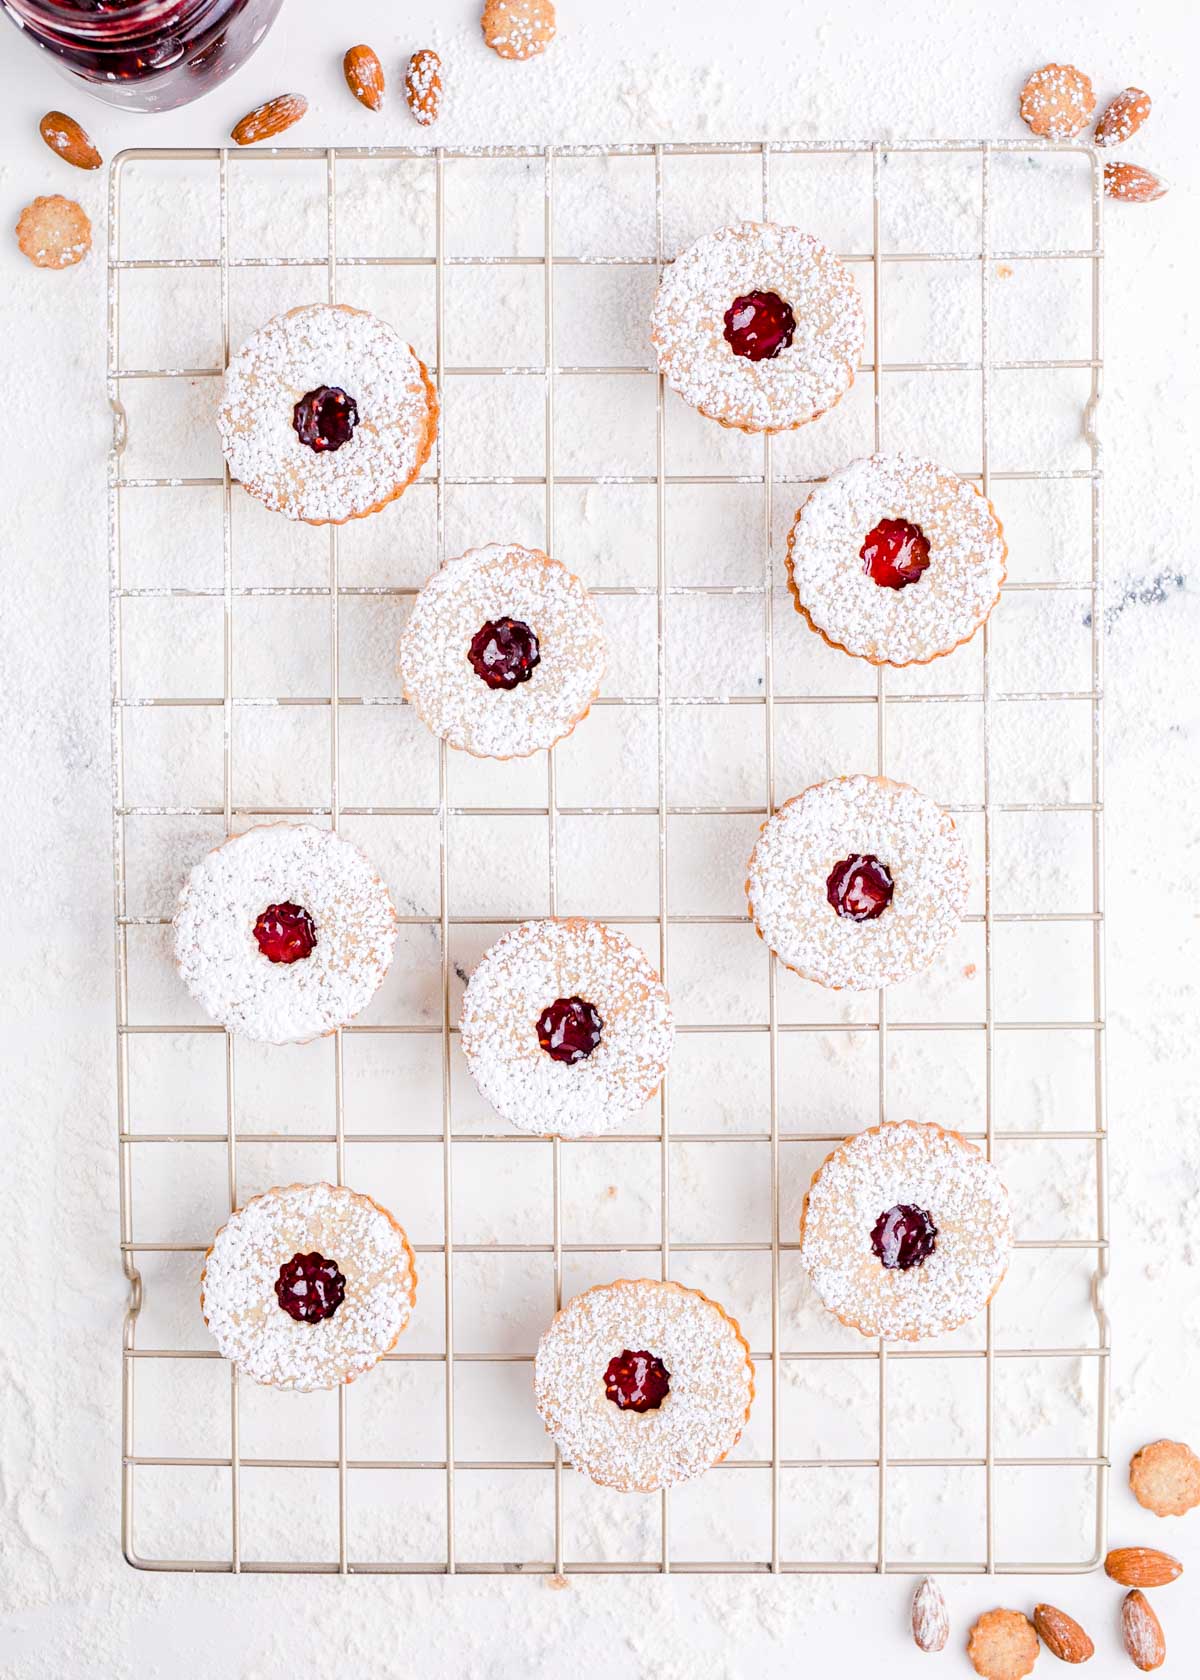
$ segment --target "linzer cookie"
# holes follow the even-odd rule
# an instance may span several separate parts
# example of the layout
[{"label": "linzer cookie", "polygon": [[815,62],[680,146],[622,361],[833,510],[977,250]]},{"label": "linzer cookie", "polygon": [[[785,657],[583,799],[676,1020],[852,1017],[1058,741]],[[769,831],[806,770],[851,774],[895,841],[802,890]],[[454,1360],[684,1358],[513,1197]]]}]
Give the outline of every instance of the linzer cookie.
[{"label": "linzer cookie", "polygon": [[847,269],[813,235],[780,224],[745,222],[720,229],[683,250],[664,272],[653,308],[651,338],[664,380],[697,410],[725,425],[751,433],[789,430],[815,419],[838,402],[852,384],[864,345],[864,315],[859,293]]},{"label": "linzer cookie", "polygon": [[1008,1194],[994,1167],[974,1145],[935,1124],[906,1121],[875,1126],[847,1140],[824,1161],[806,1194],[800,1220],[800,1256],[822,1304],[842,1322],[866,1335],[915,1341],[948,1332],[982,1312],[1006,1275],[1012,1239]]},{"label": "linzer cookie", "polygon": [[650,1492],[697,1476],[725,1458],[740,1438],[754,1395],[754,1371],[747,1344],[736,1322],[704,1295],[675,1283],[644,1280],[621,1280],[585,1291],[562,1308],[540,1340],[534,1367],[535,1400],[544,1425],[567,1460],[595,1482],[626,1491]]},{"label": "linzer cookie", "polygon": [[182,887],[174,920],[175,958],[186,985],[210,1017],[241,1036],[270,1043],[307,1042],[346,1023],[369,1003],[391,964],[398,921],[386,886],[359,848],[330,831],[307,825],[262,825],[228,840],[194,865]]},{"label": "linzer cookie", "polygon": [[275,1188],[251,1199],[221,1228],[207,1252],[200,1282],[202,1314],[222,1353],[258,1382],[286,1390],[312,1391],[355,1381],[391,1349],[410,1318],[415,1299],[416,1277],[413,1252],[405,1234],[390,1213],[368,1197],[343,1187],[319,1183]]},{"label": "linzer cookie", "polygon": [[955,932],[965,908],[969,885],[966,855],[952,820],[935,802],[909,786],[878,777],[856,775],[819,783],[785,803],[763,826],[750,861],[746,886],[750,912],[759,935],[790,969],[827,987],[865,991],[906,979],[928,968]]},{"label": "linzer cookie", "polygon": [[446,562],[421,589],[399,643],[399,663],[405,695],[434,734],[477,756],[507,759],[546,749],[573,730],[598,694],[607,650],[600,615],[582,583],[561,564],[540,551],[513,543],[488,545]]},{"label": "linzer cookie", "polygon": [[369,515],[401,495],[428,459],[437,433],[438,410],[433,382],[413,348],[390,326],[367,313],[342,305],[312,304],[278,315],[253,335],[229,363],[217,422],[230,471],[260,502],[292,519],[314,524],[339,523]]},{"label": "linzer cookie", "polygon": [[673,1043],[673,1021],[667,992],[644,954],[618,931],[598,923],[575,918],[527,922],[507,933],[484,955],[466,988],[460,1042],[476,1085],[498,1113],[520,1129],[543,1135],[578,1136],[604,1132],[639,1110],[660,1086]]},{"label": "linzer cookie", "polygon": [[788,583],[798,612],[829,645],[881,666],[927,663],[952,651],[976,633],[997,603],[1006,573],[1007,552],[1001,525],[990,502],[971,484],[925,460],[878,454],[856,460],[815,487],[797,514],[787,542]]}]

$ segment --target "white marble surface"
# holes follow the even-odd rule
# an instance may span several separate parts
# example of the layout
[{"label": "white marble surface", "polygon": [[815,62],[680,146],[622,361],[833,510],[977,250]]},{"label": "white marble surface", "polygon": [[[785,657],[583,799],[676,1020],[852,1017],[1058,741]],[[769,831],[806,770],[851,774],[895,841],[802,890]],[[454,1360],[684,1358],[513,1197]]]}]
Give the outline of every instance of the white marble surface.
[{"label": "white marble surface", "polygon": [[[1030,0],[985,15],[964,5],[817,7],[562,0],[559,41],[540,65],[501,66],[478,43],[475,0],[410,5],[358,4],[347,24],[310,0],[291,0],[269,45],[231,82],[191,109],[156,119],[114,115],[77,97],[9,32],[0,51],[0,191],[7,223],[39,191],[79,195],[97,222],[98,254],[66,276],[34,272],[7,239],[0,250],[0,322],[6,354],[3,652],[10,952],[4,979],[10,1205],[0,1456],[4,1565],[0,1583],[0,1669],[16,1675],[313,1676],[341,1664],[375,1674],[650,1673],[660,1676],[860,1672],[879,1659],[896,1675],[925,1671],[905,1632],[909,1582],[862,1579],[577,1580],[560,1593],[529,1580],[375,1581],[158,1577],[130,1572],[117,1549],[119,1329],[124,1293],[115,1250],[105,565],[102,487],[108,428],[103,399],[103,179],[69,173],[37,140],[36,120],[49,105],[77,110],[108,156],[126,144],[213,144],[248,106],[285,89],[305,91],[313,105],[296,141],[403,141],[418,137],[398,99],[378,121],[357,110],[340,81],[339,56],[352,39],[372,41],[393,69],[413,47],[435,43],[447,64],[446,142],[1018,134],[1015,93],[1028,69],[1051,58],[1078,62],[1106,92],[1132,81],[1153,93],[1156,113],[1131,152],[1173,181],[1165,202],[1108,216],[1106,457],[1109,600],[1109,993],[1115,1325],[1112,1534],[1115,1543],[1154,1543],[1200,1561],[1200,1516],[1160,1522],[1138,1510],[1123,1485],[1129,1452],[1158,1435],[1199,1438],[1195,1223],[1200,1197],[1193,1033],[1197,790],[1192,561],[1192,391],[1200,340],[1190,253],[1197,171],[1186,70],[1200,43],[1182,5],[1154,3],[1105,22],[1081,5],[1054,18]],[[1114,1633],[1119,1592],[1103,1579],[947,1583],[955,1629],[945,1671],[969,1673],[961,1645],[973,1616],[996,1603],[1061,1602],[1087,1623],[1099,1648],[1089,1674],[1128,1673]],[[1191,1672],[1200,1643],[1200,1611],[1185,1585],[1158,1595],[1175,1673]]]}]

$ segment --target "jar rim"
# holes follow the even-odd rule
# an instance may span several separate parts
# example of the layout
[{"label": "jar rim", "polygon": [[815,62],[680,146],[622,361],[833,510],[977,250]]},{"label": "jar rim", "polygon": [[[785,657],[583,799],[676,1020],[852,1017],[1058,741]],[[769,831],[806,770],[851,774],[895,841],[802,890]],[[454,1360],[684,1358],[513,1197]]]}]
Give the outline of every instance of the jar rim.
[{"label": "jar rim", "polygon": [[217,4],[221,0],[127,0],[115,10],[85,11],[61,0],[0,0],[17,20],[76,39],[97,42],[114,42],[155,29],[169,21],[174,27],[194,23],[197,17]]}]

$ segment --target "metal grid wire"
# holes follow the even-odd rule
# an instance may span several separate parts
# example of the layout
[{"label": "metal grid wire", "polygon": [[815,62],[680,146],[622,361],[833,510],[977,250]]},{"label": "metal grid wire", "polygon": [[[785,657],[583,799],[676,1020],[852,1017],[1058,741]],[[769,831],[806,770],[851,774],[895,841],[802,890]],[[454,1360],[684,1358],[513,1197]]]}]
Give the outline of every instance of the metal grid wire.
[{"label": "metal grid wire", "polygon": [[[910,1467],[982,1469],[986,1542],[982,1556],[932,1566],[965,1573],[1072,1572],[1093,1568],[1104,1550],[1108,1446],[1108,1325],[1102,1287],[1108,1268],[1103,1057],[1101,460],[1094,420],[1101,389],[1101,168],[1090,147],[1055,147],[1085,155],[1091,180],[1091,244],[1075,251],[993,250],[990,173],[996,153],[1047,151],[1038,141],[871,144],[777,143],[490,149],[486,152],[417,148],[298,148],[245,155],[255,168],[276,169],[293,159],[325,161],[327,246],[323,256],[231,257],[229,239],[229,164],[226,150],[131,150],[113,162],[110,179],[108,390],[115,419],[110,475],[113,809],[121,1253],[131,1292],[123,1339],[122,1540],[129,1562],[150,1570],[369,1572],[921,1572],[931,1565],[888,1555],[888,1472]],[[329,302],[337,301],[339,267],[410,265],[435,270],[437,389],[457,373],[533,374],[545,379],[545,475],[521,479],[447,477],[444,425],[434,468],[412,492],[436,495],[438,555],[444,559],[447,485],[544,484],[546,549],[554,553],[555,486],[613,482],[555,473],[556,376],[645,373],[650,369],[558,366],[555,343],[555,272],[591,260],[658,267],[664,263],[664,162],[673,155],[756,156],[761,159],[761,214],[770,219],[773,157],[857,155],[870,159],[872,250],[842,254],[860,276],[874,317],[873,358],[859,373],[873,383],[875,448],[880,448],[884,374],[953,370],[980,380],[982,490],[997,480],[1083,479],[1090,498],[1090,575],[1070,582],[1009,583],[1005,591],[1073,589],[1091,600],[1091,686],[1083,691],[998,692],[992,686],[988,628],[983,631],[982,683],[978,693],[892,694],[880,668],[874,694],[821,696],[821,703],[872,705],[876,714],[876,771],[886,772],[889,708],[934,700],[979,703],[983,718],[982,804],[951,807],[982,817],[984,859],[984,1018],[949,1022],[891,1020],[883,991],[874,1022],[780,1021],[776,961],[770,957],[766,1023],[680,1024],[679,1032],[761,1032],[770,1035],[770,1099],[766,1130],[733,1133],[685,1131],[672,1126],[668,1079],[662,1086],[660,1128],[628,1136],[658,1144],[661,1158],[661,1239],[657,1244],[563,1243],[562,1155],[573,1143],[489,1132],[486,1140],[547,1149],[552,1156],[552,1242],[470,1245],[452,1239],[454,1145],[481,1141],[451,1128],[450,928],[512,920],[451,914],[447,831],[452,815],[536,815],[548,824],[549,913],[557,912],[558,817],[565,815],[644,815],[658,820],[658,912],[616,920],[656,925],[660,972],[670,985],[671,930],[680,924],[745,921],[745,917],[668,914],[669,816],[766,815],[778,802],[774,713],[811,697],[774,693],[773,514],[774,486],[795,481],[772,471],[772,438],[762,440],[762,507],[762,625],[766,663],[763,694],[715,701],[766,708],[762,807],[668,804],[669,712],[665,657],[673,596],[748,593],[744,587],[668,585],[667,490],[674,484],[747,483],[746,477],[667,473],[664,388],[657,379],[656,472],[618,481],[655,486],[657,586],[598,589],[597,594],[654,596],[657,609],[657,691],[654,698],[611,696],[597,704],[657,706],[657,804],[608,808],[559,805],[554,750],[547,753],[545,805],[455,809],[449,799],[446,744],[440,743],[438,805],[349,807],[339,795],[339,721],[342,707],[403,702],[341,693],[338,610],[349,595],[415,593],[410,589],[354,589],[340,583],[338,527],[328,528],[328,585],[298,592],[328,598],[330,648],[329,695],[269,701],[330,707],[329,803],[319,807],[248,807],[233,799],[234,619],[239,598],[298,591],[235,586],[230,478],[132,478],[122,472],[127,426],[121,391],[129,380],[217,377],[221,368],[161,370],[121,365],[121,282],[129,269],[218,269],[223,357],[229,358],[230,274],[236,268],[324,265]],[[206,1241],[174,1245],[134,1240],[132,1156],[149,1143],[202,1141],[225,1146],[230,1208],[238,1205],[239,1134],[235,1121],[236,1040],[225,1035],[225,1125],[220,1132],[180,1134],[131,1129],[130,1042],[137,1033],[222,1033],[219,1027],[135,1024],[129,1020],[129,929],[167,918],[130,916],[126,897],[126,823],[132,816],[213,816],[229,829],[240,818],[318,816],[331,822],[356,814],[437,817],[439,915],[402,920],[437,929],[441,970],[441,1017],[438,1026],[350,1026],[334,1035],[333,1131],[304,1135],[335,1147],[337,1180],[343,1182],[346,1143],[440,1143],[444,1202],[443,1242],[419,1247],[423,1266],[445,1270],[444,1353],[389,1355],[393,1360],[435,1360],[445,1368],[444,1460],[365,1460],[347,1456],[346,1389],[338,1391],[336,1459],[251,1458],[239,1449],[239,1371],[229,1367],[228,1452],[214,1457],[137,1455],[134,1438],[134,1379],[142,1361],[219,1357],[215,1351],[138,1345],[142,1252],[202,1252]],[[1084,1239],[1018,1243],[1018,1247],[1093,1251],[1095,1335],[1085,1347],[1038,1348],[998,1346],[989,1307],[984,1348],[950,1350],[885,1344],[835,1352],[790,1347],[780,1309],[780,1255],[799,1246],[780,1235],[780,1153],[790,1142],[829,1144],[828,1133],[782,1131],[779,1116],[779,1038],[788,1031],[875,1033],[878,1047],[879,1120],[886,1117],[888,1036],[932,1029],[984,1034],[986,1065],[983,1147],[1016,1138],[1084,1140],[1094,1161],[1096,1233]],[[642,1254],[668,1278],[678,1255],[770,1254],[771,1345],[754,1350],[759,1386],[771,1395],[771,1457],[726,1462],[723,1475],[748,1467],[771,1472],[770,1543],[765,1557],[683,1560],[672,1554],[669,1496],[661,1497],[661,1542],[657,1560],[590,1562],[564,1555],[563,1462],[456,1459],[454,1368],[470,1361],[528,1363],[532,1355],[465,1353],[455,1347],[455,1253],[550,1254],[560,1305],[564,1252]],[[544,363],[530,368],[448,368],[443,359],[446,269],[484,263],[541,267],[544,274]],[[154,594],[219,597],[224,615],[223,694],[206,699],[126,697],[121,623],[128,599]],[[190,484],[221,488],[224,579],[221,589],[133,589],[122,582],[122,497]],[[721,1244],[672,1242],[670,1224],[671,1143],[698,1141],[717,1149],[731,1139],[769,1144],[772,1194],[769,1239]],[[1003,804],[992,793],[992,718],[998,704],[1066,699],[1091,701],[1090,798],[1083,802]],[[657,238],[653,255],[608,260],[561,256],[555,250],[555,158],[652,158]],[[1091,909],[1085,912],[1002,915],[993,909],[993,823],[996,812],[1084,812],[1091,832]],[[347,1133],[343,1105],[343,1035],[364,1032],[437,1033],[441,1040],[442,1129],[428,1134]],[[1084,424],[1091,464],[1085,471],[991,470],[990,381],[997,368],[1091,370]],[[990,345],[992,265],[1002,259],[1080,261],[1091,266],[1089,357],[997,362]],[[880,173],[886,152],[961,154],[978,160],[982,241],[970,253],[885,252],[880,237]],[[128,707],[209,706],[223,711],[223,806],[182,808],[128,804],[125,794]],[[996,1035],[1007,1031],[1090,1033],[1093,1050],[1095,1121],[1091,1131],[1031,1132],[1001,1127],[995,1110]],[[1000,1457],[995,1451],[994,1380],[997,1360],[1076,1360],[1096,1374],[1095,1452],[1073,1457]],[[446,253],[446,178],[459,159],[481,157],[543,161],[545,251],[541,257],[453,258]],[[888,1453],[888,1374],[895,1362],[947,1357],[983,1362],[986,1385],[986,1446],[982,1457],[901,1458]],[[1003,922],[1084,922],[1091,926],[1090,1021],[997,1021],[993,928]],[[430,160],[436,181],[436,250],[426,257],[338,257],[337,161]],[[778,1392],[784,1361],[865,1360],[878,1368],[877,1453],[869,1458],[784,1458]],[[220,249],[217,257],[134,260],[121,257],[122,180],[128,163],[211,162],[219,180]],[[978,275],[981,328],[978,358],[967,362],[886,362],[881,302],[891,264],[964,263]],[[1095,1484],[1095,1553],[1076,1562],[1019,1560],[997,1554],[995,1470],[1035,1466],[1090,1469]],[[439,1562],[358,1561],[350,1556],[348,1472],[358,1470],[438,1470],[445,1478],[445,1556]],[[276,1563],[242,1556],[241,1472],[250,1468],[326,1469],[338,1476],[337,1556]],[[781,1472],[841,1466],[876,1472],[877,1525],[874,1558],[852,1563],[786,1555],[780,1535]],[[139,1557],[134,1541],[134,1478],[139,1467],[164,1465],[229,1471],[230,1550],[223,1559]],[[455,1540],[455,1478],[475,1470],[544,1470],[554,1478],[554,1529],[536,1555],[502,1562],[474,1562]],[[297,1142],[296,1134],[254,1132],[255,1141]]]}]

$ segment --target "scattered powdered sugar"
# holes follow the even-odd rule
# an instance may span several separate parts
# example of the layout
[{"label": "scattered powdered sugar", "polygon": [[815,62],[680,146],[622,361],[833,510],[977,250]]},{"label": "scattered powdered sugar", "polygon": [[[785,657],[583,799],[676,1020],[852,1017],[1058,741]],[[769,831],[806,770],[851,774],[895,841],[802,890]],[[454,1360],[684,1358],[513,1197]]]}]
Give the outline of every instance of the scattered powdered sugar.
[{"label": "scattered powdered sugar", "polygon": [[[231,473],[265,505],[293,519],[335,523],[366,515],[403,492],[428,458],[436,435],[437,405],[430,378],[415,351],[393,328],[370,314],[341,305],[311,304],[275,317],[253,335],[228,364],[218,422]],[[304,395],[323,386],[343,389],[354,401],[359,419],[349,440],[338,449],[319,452],[301,442],[293,424],[294,406]]]},{"label": "scattered powdered sugar", "polygon": [[[390,967],[396,936],[396,915],[386,886],[360,849],[331,831],[307,825],[274,824],[257,827],[228,840],[194,865],[181,890],[174,925],[176,961],[189,989],[211,1018],[251,1039],[273,1043],[302,1042],[335,1030],[361,1011],[372,997]],[[291,902],[308,911],[316,927],[316,945],[309,956],[288,964],[271,962],[258,947],[253,930],[258,916],[272,904]]]},{"label": "scattered powdered sugar", "polygon": [[[597,694],[605,666],[606,647],[601,617],[582,583],[559,562],[517,543],[496,544],[473,550],[446,562],[421,589],[399,643],[399,662],[407,696],[431,730],[454,746],[483,757],[516,758],[547,748],[575,728]],[[536,635],[540,658],[529,679],[508,690],[489,688],[467,658],[470,642],[485,623],[504,617],[527,624]]]},{"label": "scattered powdered sugar", "polygon": [[[248,1201],[216,1235],[201,1276],[201,1302],[205,1320],[221,1351],[257,1381],[283,1389],[309,1391],[352,1381],[369,1369],[391,1348],[408,1321],[415,1301],[415,1265],[406,1236],[389,1213],[364,1194],[326,1183],[275,1188]],[[331,1316],[316,1323],[297,1321],[280,1307],[274,1288],[281,1267],[295,1254],[315,1251],[336,1264],[346,1280],[344,1300]]]},{"label": "scattered powdered sugar", "polygon": [[[964,909],[969,886],[966,854],[951,817],[936,803],[912,787],[883,778],[855,774],[817,784],[785,803],[764,825],[750,861],[747,888],[750,911],[762,938],[787,966],[827,987],[868,990],[903,980],[926,969],[954,933]],[[876,918],[859,922],[838,914],[827,900],[827,879],[836,864],[857,854],[875,856],[890,872],[894,889],[890,903]]]},{"label": "scattered powdered sugar", "polygon": [[[840,1319],[868,1335],[915,1340],[945,1333],[981,1313],[1006,1273],[1012,1238],[1008,1194],[995,1168],[977,1148],[939,1126],[905,1121],[872,1128],[849,1140],[830,1155],[813,1179],[801,1217],[801,1259],[823,1304]],[[881,1214],[898,1205],[916,1206],[929,1214],[938,1232],[934,1250],[924,1262],[906,1269],[884,1267],[872,1249],[871,1233]]]},{"label": "scattered powdered sugar", "polygon": [[[844,651],[876,662],[897,665],[924,663],[947,653],[974,634],[997,603],[1006,572],[1006,548],[1000,523],[989,501],[972,484],[926,460],[877,454],[852,462],[815,487],[799,511],[788,538],[787,561],[789,582],[797,607],[819,633]],[[902,519],[919,526],[929,544],[929,565],[914,582],[899,590],[878,585],[866,571],[861,552],[866,537],[883,518]]]},{"label": "scattered powdered sugar", "polygon": [[[567,1460],[598,1483],[630,1491],[651,1491],[697,1476],[728,1455],[739,1439],[754,1396],[754,1369],[737,1323],[704,1295],[675,1283],[644,1280],[621,1280],[585,1291],[562,1309],[540,1341],[534,1367],[535,1398],[544,1423]],[[669,1393],[660,1407],[641,1413],[621,1408],[605,1396],[604,1374],[611,1360],[625,1351],[646,1351],[663,1362],[669,1377]]]},{"label": "scattered powdered sugar", "polygon": [[[724,424],[754,432],[794,428],[819,416],[839,400],[851,386],[864,343],[864,313],[858,290],[847,269],[813,235],[774,223],[743,222],[702,237],[676,257],[664,273],[653,310],[651,336],[665,380],[691,405]],[[735,354],[724,336],[724,316],[736,298],[755,290],[774,292],[790,305],[796,321],[792,343],[772,357],[756,362]]]},{"label": "scattered powdered sugar", "polygon": [[[660,1084],[671,1051],[674,1029],[668,994],[644,954],[622,934],[602,924],[579,919],[529,921],[507,933],[484,956],[468,984],[463,1001],[461,1039],[468,1066],[481,1092],[503,1117],[525,1131],[576,1137],[604,1132],[640,1109]],[[536,1024],[543,1010],[559,998],[578,996],[595,1006],[603,1022],[600,1043],[587,1057],[572,1065],[554,1060],[539,1044]]]}]

